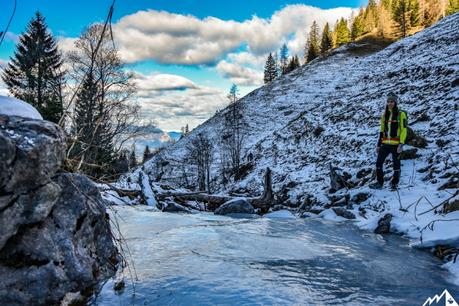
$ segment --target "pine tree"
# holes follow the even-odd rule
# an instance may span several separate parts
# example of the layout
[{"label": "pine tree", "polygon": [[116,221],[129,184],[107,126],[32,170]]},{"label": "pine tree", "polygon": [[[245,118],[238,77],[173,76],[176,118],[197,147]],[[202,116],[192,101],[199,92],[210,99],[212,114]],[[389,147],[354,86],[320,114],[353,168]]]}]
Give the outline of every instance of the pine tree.
[{"label": "pine tree", "polygon": [[49,32],[43,16],[37,11],[35,16],[29,23],[26,32],[20,36],[18,45],[13,57],[2,74],[2,78],[12,95],[33,105],[41,114],[46,119],[57,123],[61,118],[63,111],[63,106],[62,102],[63,98],[62,89],[65,76],[62,67],[62,59],[57,47],[56,41]]},{"label": "pine tree", "polygon": [[129,160],[129,168],[132,169],[136,167],[137,165],[137,161],[135,151],[135,147],[133,144],[132,149],[130,153]]},{"label": "pine tree", "polygon": [[288,60],[288,55],[289,51],[286,44],[283,44],[280,50],[280,67],[281,75],[285,75],[288,71],[287,72]]},{"label": "pine tree", "polygon": [[265,65],[264,74],[264,83],[266,84],[271,82],[277,78],[278,74],[276,64],[273,56],[270,52],[269,54]]},{"label": "pine tree", "polygon": [[369,0],[366,8],[364,12],[363,20],[364,32],[368,33],[374,30],[378,25],[377,20],[378,22],[378,19],[377,4],[375,0]]},{"label": "pine tree", "polygon": [[288,63],[286,71],[286,74],[291,72],[301,66],[300,65],[299,59],[297,55],[291,57]]},{"label": "pine tree", "polygon": [[323,30],[322,34],[320,51],[323,54],[332,49],[333,45],[333,41],[329,26],[329,25],[330,24],[326,23]]},{"label": "pine tree", "polygon": [[316,21],[314,21],[312,25],[310,30],[305,48],[305,62],[307,63],[318,57],[320,53],[319,36],[319,28]]},{"label": "pine tree", "polygon": [[419,23],[420,13],[419,0],[393,0],[392,5],[393,18],[396,22],[401,32],[402,37],[406,37],[407,34],[410,28],[418,25]]},{"label": "pine tree", "polygon": [[336,45],[338,47],[351,41],[351,35],[347,22],[344,18],[341,18],[335,27]]},{"label": "pine tree", "polygon": [[459,12],[459,0],[449,0],[448,3],[448,5],[445,14],[448,15],[453,14],[457,12]]},{"label": "pine tree", "polygon": [[143,153],[143,158],[142,163],[145,163],[149,158],[150,160],[151,154],[148,144],[145,148],[145,149]]},{"label": "pine tree", "polygon": [[409,2],[410,20],[410,27],[414,27],[419,25],[420,17],[420,7],[419,0],[410,0]]},{"label": "pine tree", "polygon": [[352,41],[354,41],[359,37],[364,34],[364,25],[363,20],[364,16],[364,12],[363,8],[361,8],[359,13],[354,19],[352,23],[351,30],[351,35]]}]

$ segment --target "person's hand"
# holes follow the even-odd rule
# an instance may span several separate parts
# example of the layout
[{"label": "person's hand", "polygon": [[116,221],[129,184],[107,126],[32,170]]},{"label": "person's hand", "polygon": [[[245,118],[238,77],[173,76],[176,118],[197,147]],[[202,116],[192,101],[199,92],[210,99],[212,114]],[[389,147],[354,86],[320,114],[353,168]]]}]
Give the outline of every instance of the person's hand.
[{"label": "person's hand", "polygon": [[399,144],[397,148],[397,153],[399,153],[399,155],[402,151],[403,145],[401,144]]}]

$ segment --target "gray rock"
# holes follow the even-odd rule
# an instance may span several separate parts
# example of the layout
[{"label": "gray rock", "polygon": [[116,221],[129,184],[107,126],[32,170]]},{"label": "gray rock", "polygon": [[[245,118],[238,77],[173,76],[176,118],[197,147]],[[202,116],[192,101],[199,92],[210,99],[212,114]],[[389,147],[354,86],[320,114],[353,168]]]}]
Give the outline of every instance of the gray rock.
[{"label": "gray rock", "polygon": [[11,193],[18,193],[45,185],[56,172],[63,162],[65,150],[65,142],[63,134],[55,124],[47,121],[28,119],[20,117],[0,115],[0,194]]},{"label": "gray rock", "polygon": [[[34,197],[38,198],[45,195],[48,187],[52,196],[44,199],[45,205],[37,202],[41,209],[22,210],[20,214],[11,216],[12,220],[21,218],[25,210],[33,222],[27,222],[20,224],[16,222],[15,234],[9,237],[0,252],[0,305],[42,305],[57,304],[70,292],[86,292],[97,287],[98,283],[114,275],[116,265],[119,260],[117,250],[113,243],[104,203],[95,185],[84,176],[72,174],[61,174],[56,177],[56,182],[50,183],[41,189]],[[22,205],[20,201],[29,202],[19,199],[10,207],[6,211]]]},{"label": "gray rock", "polygon": [[385,234],[390,233],[390,228],[391,224],[392,216],[391,214],[386,214],[385,216],[378,221],[378,225],[374,232],[378,234]]},{"label": "gray rock", "polygon": [[84,176],[73,174],[56,174],[63,160],[65,148],[63,135],[57,126],[50,122],[16,117],[0,116],[0,305],[51,305],[69,303],[81,294],[86,295],[96,289],[100,283],[114,274],[120,258],[112,237],[108,216],[105,211],[105,203],[95,185]]},{"label": "gray rock", "polygon": [[255,212],[253,206],[244,199],[234,199],[223,204],[219,207],[216,209],[214,213],[218,215],[223,215],[235,213],[239,213],[252,214]]},{"label": "gray rock", "polygon": [[367,200],[370,196],[371,195],[367,192],[359,192],[352,197],[351,201],[354,203],[359,204]]},{"label": "gray rock", "polygon": [[336,215],[348,219],[356,219],[355,215],[350,211],[349,211],[342,207],[335,207],[333,208],[332,208]]},{"label": "gray rock", "polygon": [[162,203],[162,209],[160,209],[164,212],[178,212],[187,213],[191,213],[191,211],[181,205],[171,201],[166,202]]}]

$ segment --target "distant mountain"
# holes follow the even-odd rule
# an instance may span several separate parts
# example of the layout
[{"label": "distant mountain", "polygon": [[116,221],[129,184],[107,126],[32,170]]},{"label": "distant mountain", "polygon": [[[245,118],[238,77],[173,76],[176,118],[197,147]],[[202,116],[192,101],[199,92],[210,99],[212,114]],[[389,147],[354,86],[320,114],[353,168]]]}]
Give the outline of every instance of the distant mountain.
[{"label": "distant mountain", "polygon": [[141,135],[134,138],[125,143],[125,148],[131,149],[133,144],[135,144],[136,154],[140,159],[147,144],[151,150],[170,145],[179,139],[182,133],[173,131],[169,132],[166,132],[155,126],[151,124],[143,126],[133,126],[132,130],[140,130]]}]

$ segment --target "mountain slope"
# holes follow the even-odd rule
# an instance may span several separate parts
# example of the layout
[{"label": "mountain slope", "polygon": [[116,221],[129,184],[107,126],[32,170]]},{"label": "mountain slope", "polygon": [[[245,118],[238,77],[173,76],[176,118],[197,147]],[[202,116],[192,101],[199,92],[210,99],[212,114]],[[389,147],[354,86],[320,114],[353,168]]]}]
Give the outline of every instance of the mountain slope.
[{"label": "mountain slope", "polygon": [[[378,135],[379,118],[383,110],[387,93],[393,91],[401,97],[400,107],[408,112],[411,127],[430,141],[429,147],[419,152],[422,156],[420,160],[425,161],[432,155],[439,160],[447,153],[458,152],[458,87],[459,57],[458,53],[459,31],[459,15],[455,14],[424,31],[396,43],[373,55],[360,55],[359,49],[366,46],[352,45],[339,48],[326,58],[315,61],[251,93],[240,100],[245,109],[245,117],[249,125],[247,140],[244,147],[244,154],[253,153],[253,170],[241,181],[224,186],[216,181],[214,189],[225,192],[235,190],[257,193],[261,191],[261,176],[266,167],[272,167],[274,189],[279,192],[289,187],[287,200],[293,204],[301,204],[309,192],[317,196],[318,190],[327,191],[328,173],[330,163],[354,174],[359,170],[374,166],[375,155],[374,150]],[[189,141],[199,133],[204,133],[217,143],[224,110],[195,129],[186,137],[156,156],[144,166],[154,180],[159,178],[180,186],[182,169],[177,162],[183,159]],[[214,177],[218,177],[218,153],[214,165]],[[448,144],[441,149],[434,143],[440,139]],[[317,127],[325,129],[318,137],[313,135]],[[403,172],[402,185],[406,183],[408,174]]]}]

